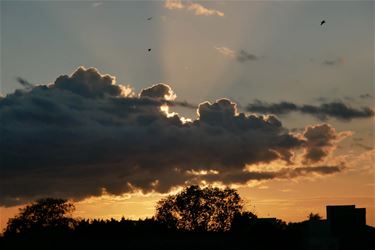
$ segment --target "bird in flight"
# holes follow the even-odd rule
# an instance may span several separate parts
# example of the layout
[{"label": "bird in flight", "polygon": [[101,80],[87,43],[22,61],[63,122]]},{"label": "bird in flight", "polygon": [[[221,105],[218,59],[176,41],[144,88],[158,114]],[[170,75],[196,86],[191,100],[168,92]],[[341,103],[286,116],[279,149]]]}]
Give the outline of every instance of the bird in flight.
[{"label": "bird in flight", "polygon": [[148,19],[147,17],[147,20],[151,20],[152,18],[153,17],[149,17]]},{"label": "bird in flight", "polygon": [[320,24],[321,26],[326,23],[325,19],[324,21],[323,19]]},{"label": "bird in flight", "polygon": [[149,53],[151,50],[151,48],[149,48],[148,51]]}]

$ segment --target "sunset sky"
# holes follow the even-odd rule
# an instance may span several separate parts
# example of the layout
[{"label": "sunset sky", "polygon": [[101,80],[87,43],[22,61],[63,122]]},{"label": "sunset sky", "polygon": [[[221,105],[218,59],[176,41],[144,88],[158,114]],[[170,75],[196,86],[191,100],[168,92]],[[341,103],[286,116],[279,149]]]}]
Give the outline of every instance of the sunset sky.
[{"label": "sunset sky", "polygon": [[374,1],[143,1],[32,1],[1,1],[0,132],[0,231],[19,207],[38,198],[49,196],[76,200],[76,216],[87,218],[141,218],[153,216],[155,201],[190,184],[229,186],[237,188],[248,208],[260,217],[276,217],[288,221],[302,221],[311,211],[325,216],[325,205],[352,204],[367,208],[367,224],[375,226],[374,43]]}]

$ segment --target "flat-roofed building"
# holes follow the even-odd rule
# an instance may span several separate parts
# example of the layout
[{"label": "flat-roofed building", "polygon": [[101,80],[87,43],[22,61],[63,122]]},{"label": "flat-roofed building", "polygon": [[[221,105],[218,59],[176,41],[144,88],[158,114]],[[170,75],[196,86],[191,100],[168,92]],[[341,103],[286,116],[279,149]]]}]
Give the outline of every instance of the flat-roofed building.
[{"label": "flat-roofed building", "polygon": [[366,226],[366,208],[356,208],[355,205],[328,205],[326,208],[327,222],[333,234],[343,234],[353,232],[353,231]]}]

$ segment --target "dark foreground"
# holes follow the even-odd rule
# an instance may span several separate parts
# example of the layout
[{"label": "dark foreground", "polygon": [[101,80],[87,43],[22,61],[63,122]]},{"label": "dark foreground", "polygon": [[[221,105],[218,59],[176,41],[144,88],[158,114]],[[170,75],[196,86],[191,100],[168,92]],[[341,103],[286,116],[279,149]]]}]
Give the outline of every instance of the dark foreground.
[{"label": "dark foreground", "polygon": [[128,220],[118,221],[112,220],[110,221],[83,221],[73,230],[60,229],[46,230],[19,235],[10,235],[0,238],[0,249],[120,249],[179,249],[183,250],[218,249],[252,249],[256,250],[271,249],[283,249],[296,250],[311,249],[347,250],[351,249],[362,250],[375,249],[375,228],[367,226],[362,228],[345,228],[335,232],[326,231],[319,221],[307,221],[299,223],[292,223],[286,224],[279,221],[258,221],[251,224],[237,225],[227,232],[187,232],[172,230],[151,220],[132,221]]}]

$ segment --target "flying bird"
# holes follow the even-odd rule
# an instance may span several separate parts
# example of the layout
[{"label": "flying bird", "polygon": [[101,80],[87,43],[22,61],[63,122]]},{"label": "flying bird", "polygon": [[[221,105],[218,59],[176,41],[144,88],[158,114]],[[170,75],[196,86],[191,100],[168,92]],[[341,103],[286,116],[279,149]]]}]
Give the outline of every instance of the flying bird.
[{"label": "flying bird", "polygon": [[323,19],[320,24],[321,26],[326,23],[325,19],[324,21]]},{"label": "flying bird", "polygon": [[151,48],[149,48],[148,51],[149,53],[151,50]]},{"label": "flying bird", "polygon": [[152,18],[153,17],[149,17],[148,19],[147,17],[147,20],[151,20]]}]

